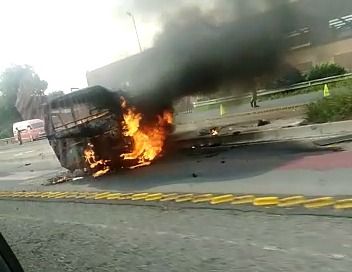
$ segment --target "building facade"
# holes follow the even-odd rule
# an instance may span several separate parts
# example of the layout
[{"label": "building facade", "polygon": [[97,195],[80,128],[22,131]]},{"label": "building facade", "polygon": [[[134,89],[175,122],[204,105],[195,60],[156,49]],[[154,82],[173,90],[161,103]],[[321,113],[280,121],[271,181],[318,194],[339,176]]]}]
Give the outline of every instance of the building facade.
[{"label": "building facade", "polygon": [[288,55],[287,60],[302,71],[306,71],[316,65],[328,62],[339,64],[352,71],[352,1],[344,0],[331,1],[323,0],[316,1],[312,0],[298,0],[291,4],[304,15],[299,26],[290,33],[287,36],[291,49]]},{"label": "building facade", "polygon": [[[298,20],[293,24],[290,32],[283,38],[287,39],[290,49],[287,55],[287,62],[291,64],[304,72],[308,71],[315,65],[329,62],[339,64],[352,71],[352,0],[290,0],[291,7],[299,16]],[[133,81],[133,77],[139,76],[134,74],[134,72],[143,59],[150,54],[155,54],[155,49],[148,49],[142,53],[126,58],[89,72],[86,74],[88,86],[99,85],[112,89],[119,89]],[[184,109],[188,112],[190,105],[180,105],[180,108]],[[184,99],[185,103],[189,103],[190,99]]]}]

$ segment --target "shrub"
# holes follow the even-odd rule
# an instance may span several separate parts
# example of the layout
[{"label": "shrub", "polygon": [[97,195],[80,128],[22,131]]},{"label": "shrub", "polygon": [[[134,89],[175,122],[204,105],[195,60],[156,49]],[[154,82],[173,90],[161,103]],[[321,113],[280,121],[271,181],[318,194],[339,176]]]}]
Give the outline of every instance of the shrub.
[{"label": "shrub", "polygon": [[292,67],[289,67],[285,69],[284,70],[279,77],[267,83],[263,86],[267,89],[276,89],[285,87],[302,82],[306,80],[305,75],[303,75],[301,71],[296,68]]},{"label": "shrub", "polygon": [[345,120],[352,119],[352,91],[351,90],[347,91],[342,91],[328,97],[325,97],[315,102],[311,103],[307,106],[307,118],[309,122],[314,123],[321,123],[337,121],[341,121]]},{"label": "shrub", "polygon": [[283,85],[287,86],[295,84],[302,82],[306,80],[305,76],[301,73],[301,71],[295,68],[293,68],[289,71],[280,79],[283,84]]},{"label": "shrub", "polygon": [[347,73],[347,70],[343,67],[337,64],[329,63],[325,63],[327,64],[318,65],[314,66],[308,73],[307,75],[307,79],[308,81],[318,79],[334,76],[341,75]]}]

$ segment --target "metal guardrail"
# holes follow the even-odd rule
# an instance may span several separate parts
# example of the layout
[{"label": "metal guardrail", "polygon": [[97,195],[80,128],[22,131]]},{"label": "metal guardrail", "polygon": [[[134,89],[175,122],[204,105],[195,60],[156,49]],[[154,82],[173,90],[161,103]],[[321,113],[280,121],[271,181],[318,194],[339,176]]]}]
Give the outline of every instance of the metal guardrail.
[{"label": "metal guardrail", "polygon": [[[352,78],[352,73],[347,73],[347,74],[329,77],[326,78],[309,81],[307,81],[289,86],[290,87],[280,89],[272,90],[262,90],[258,91],[257,96],[262,96],[275,94],[285,92],[289,92],[298,90],[313,86],[316,86],[324,84],[329,83],[340,81],[347,79]],[[195,102],[194,104],[194,108],[211,105],[223,103],[233,101],[239,100],[247,98],[251,98],[251,94],[245,94],[243,95],[235,96],[231,96],[214,99],[203,101]]]},{"label": "metal guardrail", "polygon": [[12,144],[16,143],[16,139],[15,141],[14,137],[9,137],[11,138],[6,138],[0,139],[0,146],[11,144]]}]

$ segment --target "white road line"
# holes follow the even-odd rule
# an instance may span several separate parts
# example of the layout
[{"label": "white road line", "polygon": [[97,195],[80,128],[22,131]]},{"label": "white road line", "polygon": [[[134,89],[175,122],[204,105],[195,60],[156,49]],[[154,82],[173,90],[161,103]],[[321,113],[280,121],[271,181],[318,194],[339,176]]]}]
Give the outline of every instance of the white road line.
[{"label": "white road line", "polygon": [[31,150],[24,152],[25,153],[21,152],[13,155],[16,157],[19,156],[23,156],[21,155],[30,153],[35,152],[38,150]]}]

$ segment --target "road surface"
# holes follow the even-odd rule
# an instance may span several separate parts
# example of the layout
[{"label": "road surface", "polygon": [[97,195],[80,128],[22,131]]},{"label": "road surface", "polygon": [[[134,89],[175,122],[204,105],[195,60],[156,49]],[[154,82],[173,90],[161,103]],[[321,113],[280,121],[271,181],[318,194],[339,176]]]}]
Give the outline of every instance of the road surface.
[{"label": "road surface", "polygon": [[14,250],[26,271],[45,272],[49,271],[64,272],[142,271],[181,271],[295,271],[308,272],[315,271],[351,271],[352,253],[351,219],[308,216],[276,216],[263,213],[243,213],[234,211],[175,209],[164,210],[156,208],[125,206],[64,203],[53,203],[14,201],[0,201],[0,229]]},{"label": "road surface", "polygon": [[[251,108],[248,103],[243,104],[243,101],[239,101],[235,102],[233,106],[226,106],[226,114],[233,114],[247,112],[256,111],[264,109],[289,106],[293,105],[309,103],[323,97],[323,88],[321,92],[315,92],[297,95],[276,99],[261,101],[263,102],[258,102],[259,108]],[[187,113],[181,114],[177,116],[176,121],[182,123],[192,120],[196,122],[201,121],[208,119],[212,119],[219,116],[219,109],[211,109],[209,110],[196,110],[191,113]],[[330,94],[341,91],[343,89],[334,89],[330,90]]]},{"label": "road surface", "polygon": [[[191,149],[181,152],[170,153],[153,165],[146,167],[104,176],[97,179],[92,178],[51,186],[43,186],[47,177],[60,170],[60,166],[46,141],[41,141],[6,149],[0,149],[0,190],[31,190],[48,191],[52,190],[87,191],[107,190],[112,191],[182,192],[208,193],[263,194],[280,194],[333,195],[352,195],[352,190],[350,178],[352,174],[352,144],[345,145],[345,151],[339,152],[318,148],[309,142],[290,142],[265,144],[228,148],[218,147],[205,152],[200,149]],[[6,162],[10,157],[14,161]],[[23,153],[17,156],[14,160],[15,155]]]}]

